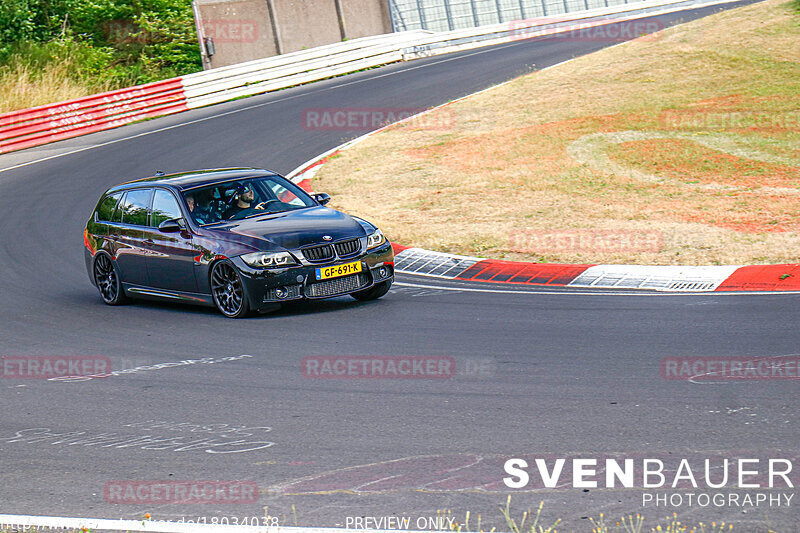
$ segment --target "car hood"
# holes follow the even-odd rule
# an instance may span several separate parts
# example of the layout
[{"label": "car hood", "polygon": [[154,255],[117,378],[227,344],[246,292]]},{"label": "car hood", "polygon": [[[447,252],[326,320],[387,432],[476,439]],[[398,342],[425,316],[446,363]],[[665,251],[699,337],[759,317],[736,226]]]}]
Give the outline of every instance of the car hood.
[{"label": "car hood", "polygon": [[[366,235],[366,231],[360,223],[351,216],[329,208],[319,206],[280,213],[267,214],[208,229],[217,234],[223,233],[226,239],[240,242],[261,250],[269,250],[277,248],[294,249],[310,245],[336,241],[349,238],[362,237]],[[330,240],[323,239],[323,236],[328,236]]]}]

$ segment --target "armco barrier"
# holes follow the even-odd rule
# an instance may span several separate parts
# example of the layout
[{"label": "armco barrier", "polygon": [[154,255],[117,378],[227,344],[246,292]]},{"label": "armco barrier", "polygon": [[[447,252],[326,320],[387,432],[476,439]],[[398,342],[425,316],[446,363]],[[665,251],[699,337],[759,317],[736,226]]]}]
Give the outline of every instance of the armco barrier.
[{"label": "armco barrier", "polygon": [[367,37],[358,39],[229,66],[184,76],[183,81],[189,107],[200,107],[233,99],[274,90],[402,60],[401,48],[431,34],[423,30]]},{"label": "armco barrier", "polygon": [[420,30],[367,37],[206,71],[185,76],[0,115],[0,154],[110,129],[144,119],[161,116],[327,78],[389,63],[515,40],[574,31],[577,23],[582,28],[598,26],[696,7],[731,2],[737,0],[646,0],[629,4],[562,15],[438,33]]},{"label": "armco barrier", "polygon": [[188,110],[181,78],[176,78],[144,85],[132,87],[24,110],[11,112],[0,115],[0,153],[21,149],[113,128],[139,120]]}]

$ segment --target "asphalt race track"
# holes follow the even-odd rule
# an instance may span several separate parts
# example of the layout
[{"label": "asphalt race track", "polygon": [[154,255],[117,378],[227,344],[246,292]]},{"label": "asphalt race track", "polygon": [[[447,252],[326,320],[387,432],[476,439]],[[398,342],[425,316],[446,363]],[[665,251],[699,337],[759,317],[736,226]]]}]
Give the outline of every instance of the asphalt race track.
[{"label": "asphalt race track", "polygon": [[[347,297],[231,321],[209,309],[143,302],[115,308],[104,306],[84,271],[81,228],[105,187],[154,172],[229,166],[259,166],[283,172],[361,132],[305,131],[299,117],[308,108],[428,107],[603,47],[606,43],[545,39],[521,42],[409,62],[177,115],[0,157],[0,211],[2,215],[0,337],[3,355],[108,355],[115,370],[187,360],[185,364],[72,383],[37,380],[0,379],[0,513],[139,519],[146,511],[159,519],[263,515],[265,506],[286,525],[308,525],[344,526],[353,516],[436,516],[436,510],[451,509],[455,516],[481,513],[485,524],[501,525],[497,507],[512,492],[512,508],[521,511],[545,501],[545,516],[586,532],[589,517],[643,513],[651,522],[676,512],[685,521],[727,520],[744,526],[736,531],[800,531],[794,506],[643,507],[643,489],[573,488],[565,478],[559,488],[511,491],[502,484],[504,460],[515,457],[661,458],[800,458],[796,380],[690,381],[663,380],[659,371],[662,358],[692,356],[782,356],[800,353],[799,295],[672,295],[645,293],[603,294],[575,291],[546,291],[493,284],[471,284],[400,275],[391,293],[381,300],[362,304]],[[258,484],[260,496],[255,503],[166,505],[109,503],[103,494],[108,482],[127,480],[248,480]],[[454,363],[455,372],[442,379],[321,379],[301,373],[301,361],[308,356],[399,356],[441,356]],[[661,17],[666,25],[706,15],[720,8],[708,8]],[[184,438],[185,446],[160,447],[139,439]],[[664,492],[685,494],[693,490],[667,488]]]}]

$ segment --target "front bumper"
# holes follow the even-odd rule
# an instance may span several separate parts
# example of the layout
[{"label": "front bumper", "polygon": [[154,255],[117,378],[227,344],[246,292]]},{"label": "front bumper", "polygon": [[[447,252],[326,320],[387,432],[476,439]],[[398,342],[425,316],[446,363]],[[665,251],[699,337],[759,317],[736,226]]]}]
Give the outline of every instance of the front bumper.
[{"label": "front bumper", "polygon": [[[251,308],[258,309],[277,303],[302,299],[321,299],[344,295],[367,289],[379,283],[394,280],[394,256],[390,242],[349,259],[339,259],[317,264],[306,264],[279,269],[259,269],[248,266],[239,256],[230,259],[239,270],[248,295]],[[317,279],[317,268],[357,262],[361,262],[362,269],[360,273],[321,280]]]}]

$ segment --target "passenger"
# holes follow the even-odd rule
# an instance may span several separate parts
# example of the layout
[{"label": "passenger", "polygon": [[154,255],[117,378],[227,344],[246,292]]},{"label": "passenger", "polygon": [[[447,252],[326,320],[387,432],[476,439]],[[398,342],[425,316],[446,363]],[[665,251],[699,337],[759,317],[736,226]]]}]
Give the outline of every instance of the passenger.
[{"label": "passenger", "polygon": [[185,199],[190,212],[191,217],[199,224],[204,224],[210,222],[210,209],[208,205],[201,205],[208,202],[202,202],[202,196],[198,193],[197,195],[191,194],[186,195]]}]

